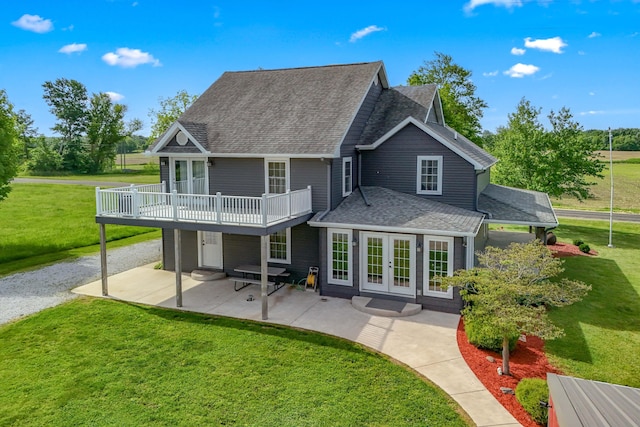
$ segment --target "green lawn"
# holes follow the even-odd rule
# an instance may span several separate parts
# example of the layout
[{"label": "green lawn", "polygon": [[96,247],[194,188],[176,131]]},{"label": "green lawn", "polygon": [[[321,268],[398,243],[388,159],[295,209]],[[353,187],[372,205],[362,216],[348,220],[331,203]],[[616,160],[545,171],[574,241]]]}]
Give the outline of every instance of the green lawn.
[{"label": "green lawn", "polygon": [[128,173],[116,172],[111,173],[106,173],[94,175],[49,175],[45,176],[35,175],[20,175],[21,178],[34,178],[49,179],[62,180],[79,181],[83,180],[90,181],[121,182],[124,184],[153,184],[159,182],[159,171],[152,174],[147,173],[144,171],[137,171]]},{"label": "green lawn", "polygon": [[83,298],[45,311],[17,322],[0,327],[0,425],[114,425],[123,426],[156,425],[363,426],[469,426],[451,399],[407,369],[347,341],[318,334],[282,327],[174,311],[107,300]]},{"label": "green lawn", "polygon": [[[87,186],[46,184],[13,184],[11,193],[0,205],[0,275],[89,253],[98,251],[99,230],[95,220],[95,188]],[[112,225],[107,227],[107,237],[109,241],[118,241],[120,245],[160,237],[160,232],[156,229]],[[138,236],[132,241],[121,241],[132,236]]]},{"label": "green lawn", "polygon": [[[614,210],[620,211],[640,213],[640,200],[638,196],[640,193],[640,163],[614,163],[613,167],[614,175]],[[604,179],[589,179],[596,184],[591,189],[594,197],[581,202],[572,197],[552,198],[553,207],[559,208],[593,210],[603,210],[608,211],[610,208],[610,189],[611,185],[609,169],[608,163],[604,172]]]},{"label": "green lawn", "polygon": [[640,388],[640,224],[618,222],[614,223],[613,241],[614,249],[608,248],[608,221],[596,221],[572,220],[563,218],[559,227],[554,230],[560,241],[569,242],[579,237],[599,253],[596,257],[579,256],[565,259],[565,276],[592,284],[592,290],[583,301],[568,307],[552,310],[551,319],[565,330],[567,337],[547,342],[546,346],[547,354],[554,365],[559,366],[566,374]]}]

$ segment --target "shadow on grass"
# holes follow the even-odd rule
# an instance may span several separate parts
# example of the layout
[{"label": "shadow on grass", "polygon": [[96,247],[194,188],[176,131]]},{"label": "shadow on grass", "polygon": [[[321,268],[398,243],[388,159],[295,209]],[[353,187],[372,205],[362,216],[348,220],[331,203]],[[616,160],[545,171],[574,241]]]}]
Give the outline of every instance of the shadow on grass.
[{"label": "shadow on grass", "polygon": [[548,341],[546,348],[549,353],[562,358],[588,363],[593,362],[589,346],[580,324],[587,324],[613,331],[640,331],[640,297],[615,260],[595,257],[573,257],[565,259],[565,270],[564,277],[580,280],[592,286],[592,290],[582,301],[570,306],[551,310],[550,317],[556,325],[564,329],[566,336],[558,340]]},{"label": "shadow on grass", "polygon": [[207,314],[188,312],[170,308],[163,308],[143,305],[136,303],[121,301],[117,301],[119,302],[141,310],[148,314],[156,316],[173,321],[212,325],[217,327],[230,328],[240,331],[272,336],[280,338],[305,342],[310,344],[334,348],[336,349],[358,353],[370,353],[352,342],[341,338],[321,333],[302,330],[287,326],[266,323],[256,322],[250,320],[233,318]]}]

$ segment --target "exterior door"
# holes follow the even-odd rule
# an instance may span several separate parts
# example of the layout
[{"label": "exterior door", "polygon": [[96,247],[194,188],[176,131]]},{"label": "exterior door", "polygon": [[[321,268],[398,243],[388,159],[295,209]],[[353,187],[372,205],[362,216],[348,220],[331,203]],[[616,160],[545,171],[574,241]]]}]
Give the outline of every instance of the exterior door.
[{"label": "exterior door", "polygon": [[361,263],[363,271],[361,273],[361,289],[374,292],[396,294],[410,296],[415,296],[415,236],[409,235],[374,233],[363,232],[361,240]]},{"label": "exterior door", "polygon": [[173,165],[174,188],[181,194],[208,194],[207,187],[206,171],[205,160],[197,160],[175,159]]},{"label": "exterior door", "polygon": [[209,232],[201,231],[197,233],[200,246],[199,255],[199,266],[203,267],[223,269],[223,256],[222,233],[218,232]]}]

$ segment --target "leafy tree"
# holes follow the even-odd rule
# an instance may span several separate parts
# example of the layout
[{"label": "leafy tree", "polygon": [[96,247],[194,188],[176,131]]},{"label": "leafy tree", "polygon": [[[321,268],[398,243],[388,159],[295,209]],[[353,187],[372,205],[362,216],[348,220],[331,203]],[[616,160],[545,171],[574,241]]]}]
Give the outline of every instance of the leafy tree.
[{"label": "leafy tree", "polygon": [[58,151],[59,141],[53,138],[45,138],[43,135],[35,139],[35,147],[31,150],[30,157],[27,163],[27,167],[30,171],[47,173],[61,171],[63,168],[63,161],[62,157]]},{"label": "leafy tree", "polygon": [[174,97],[168,98],[159,98],[160,107],[159,111],[152,109],[149,110],[149,116],[152,120],[150,140],[154,140],[161,136],[199,96],[195,95],[189,95],[186,90],[180,90]]},{"label": "leafy tree", "polygon": [[9,185],[11,181],[17,174],[19,158],[18,160],[17,137],[18,139],[17,126],[13,106],[9,100],[4,89],[0,89],[0,201],[6,198],[11,189]]},{"label": "leafy tree", "polygon": [[442,277],[442,285],[459,287],[461,295],[467,304],[462,312],[466,322],[478,322],[496,336],[502,338],[503,374],[510,374],[509,363],[509,337],[523,333],[546,339],[558,338],[564,334],[563,330],[553,324],[548,317],[546,311],[547,306],[559,307],[569,305],[582,299],[591,288],[582,282],[565,279],[552,281],[552,279],[563,271],[561,260],[553,257],[550,251],[537,240],[526,244],[513,243],[506,249],[488,247],[477,255],[482,267],[469,270],[459,270],[451,277]]},{"label": "leafy tree", "polygon": [[492,142],[491,151],[500,161],[492,170],[492,178],[495,183],[544,192],[556,197],[570,195],[582,200],[590,196],[589,187],[594,184],[587,181],[587,177],[600,177],[605,165],[599,161],[595,150],[599,149],[588,140],[584,138],[581,126],[573,120],[569,109],[563,107],[558,113],[551,111],[548,116],[552,130],[546,131],[538,118],[542,110],[535,107],[527,100],[523,98],[518,105],[515,113],[509,115],[508,126],[499,128]]},{"label": "leafy tree", "polygon": [[483,109],[488,107],[485,101],[476,96],[476,87],[471,78],[472,72],[453,62],[452,56],[434,51],[435,59],[427,61],[409,76],[407,83],[412,86],[428,84],[434,84],[438,85],[441,100],[446,124],[480,146],[482,142],[481,133],[482,129],[480,121],[483,115]]},{"label": "leafy tree", "polygon": [[107,165],[113,163],[116,154],[117,144],[125,137],[124,119],[124,115],[126,111],[126,106],[112,102],[108,95],[104,93],[92,94],[87,117],[87,166],[87,170],[90,174],[105,170]]},{"label": "leafy tree", "polygon": [[83,170],[84,162],[82,142],[82,136],[86,132],[87,122],[88,96],[86,88],[83,84],[77,81],[58,77],[54,82],[47,81],[43,84],[44,92],[43,96],[51,111],[58,119],[52,130],[60,135],[62,139],[59,148],[59,153],[63,157],[65,169],[70,170]]},{"label": "leafy tree", "polygon": [[38,129],[33,126],[34,122],[30,115],[26,111],[21,109],[15,115],[17,127],[18,137],[21,147],[21,152],[20,156],[22,161],[29,160],[29,151],[35,147],[35,141],[38,136]]}]

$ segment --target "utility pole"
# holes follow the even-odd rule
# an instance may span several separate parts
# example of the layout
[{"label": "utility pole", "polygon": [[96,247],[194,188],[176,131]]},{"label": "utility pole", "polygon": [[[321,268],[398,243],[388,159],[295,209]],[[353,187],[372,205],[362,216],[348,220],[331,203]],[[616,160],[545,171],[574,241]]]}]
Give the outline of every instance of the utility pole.
[{"label": "utility pole", "polygon": [[609,240],[608,247],[613,249],[612,238],[613,214],[613,208],[614,186],[613,172],[612,151],[612,134],[610,126],[609,128],[609,143],[610,165],[610,183],[611,181],[610,190],[610,209]]}]

